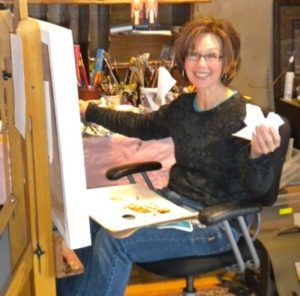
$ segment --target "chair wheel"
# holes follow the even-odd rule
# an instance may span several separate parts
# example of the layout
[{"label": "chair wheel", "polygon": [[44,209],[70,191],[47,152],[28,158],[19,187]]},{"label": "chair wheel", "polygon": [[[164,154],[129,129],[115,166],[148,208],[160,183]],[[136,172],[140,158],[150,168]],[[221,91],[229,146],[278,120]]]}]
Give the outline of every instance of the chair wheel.
[{"label": "chair wheel", "polygon": [[239,287],[234,287],[229,289],[229,293],[230,292],[237,296],[258,296],[253,291],[246,287],[242,287],[243,286]]},{"label": "chair wheel", "polygon": [[239,277],[241,276],[236,276],[236,278],[232,280],[222,280],[222,282],[220,285],[220,286],[228,288],[228,292],[229,292],[236,296],[258,296],[252,288],[252,286],[248,285]]}]

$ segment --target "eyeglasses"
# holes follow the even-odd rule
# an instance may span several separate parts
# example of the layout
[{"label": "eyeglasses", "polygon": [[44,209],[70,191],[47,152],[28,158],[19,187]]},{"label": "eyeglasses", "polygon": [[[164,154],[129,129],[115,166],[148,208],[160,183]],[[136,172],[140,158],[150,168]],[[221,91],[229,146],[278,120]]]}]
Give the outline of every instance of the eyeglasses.
[{"label": "eyeglasses", "polygon": [[219,62],[222,58],[224,56],[214,53],[210,53],[202,55],[202,54],[195,52],[187,52],[186,54],[186,58],[187,60],[195,62],[200,60],[203,57],[206,62],[209,63],[214,63]]}]

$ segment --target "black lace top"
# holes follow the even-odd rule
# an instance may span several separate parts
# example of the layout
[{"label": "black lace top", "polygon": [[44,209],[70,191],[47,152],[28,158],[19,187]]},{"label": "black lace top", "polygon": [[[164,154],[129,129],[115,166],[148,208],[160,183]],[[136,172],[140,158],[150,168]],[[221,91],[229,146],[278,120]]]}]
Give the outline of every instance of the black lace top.
[{"label": "black lace top", "polygon": [[195,200],[200,200],[202,204],[209,205],[224,201],[234,200],[257,199],[267,191],[273,181],[273,173],[270,167],[270,155],[260,157],[256,159],[249,159],[249,141],[231,135],[245,126],[243,121],[246,110],[245,106],[246,102],[240,94],[236,93],[232,97],[216,107],[206,111],[199,112],[194,109],[193,104],[195,94],[183,94],[169,104],[163,106],[157,111],[146,114],[137,114],[129,112],[119,112],[99,107],[90,103],[86,112],[86,120],[97,123],[115,132],[131,137],[136,137],[143,140],[158,139],[168,137],[172,137],[175,147],[175,156],[176,162],[171,168],[168,186],[170,189]]}]

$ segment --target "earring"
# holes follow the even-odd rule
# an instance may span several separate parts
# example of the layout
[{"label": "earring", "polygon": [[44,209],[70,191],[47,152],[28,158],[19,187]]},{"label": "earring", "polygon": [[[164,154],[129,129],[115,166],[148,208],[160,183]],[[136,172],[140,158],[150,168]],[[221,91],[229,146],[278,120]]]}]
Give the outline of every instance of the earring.
[{"label": "earring", "polygon": [[228,74],[226,73],[222,73],[221,77],[221,81],[225,84],[226,83],[228,78]]},{"label": "earring", "polygon": [[181,74],[183,79],[186,79],[185,70],[183,68]]}]

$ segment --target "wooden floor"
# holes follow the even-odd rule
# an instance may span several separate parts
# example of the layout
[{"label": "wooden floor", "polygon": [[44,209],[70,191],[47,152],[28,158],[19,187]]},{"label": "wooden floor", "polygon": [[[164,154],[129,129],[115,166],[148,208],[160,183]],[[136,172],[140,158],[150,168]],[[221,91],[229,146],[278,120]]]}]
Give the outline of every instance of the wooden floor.
[{"label": "wooden floor", "polygon": [[[126,291],[125,296],[182,296],[182,289],[184,285],[184,282],[179,280],[173,280],[173,281],[153,283],[151,284],[141,284],[129,286]],[[197,296],[214,296],[218,295],[229,296],[234,295],[230,293],[224,288],[220,288],[215,286],[211,286],[210,288],[203,288],[197,287],[197,292],[198,290]]]},{"label": "wooden floor", "polygon": [[[125,296],[166,296],[181,296],[182,290],[185,285],[185,279],[170,279],[157,276],[151,274],[144,271],[137,267],[134,267],[130,280],[130,281],[125,293]],[[224,289],[217,287],[219,280],[214,276],[209,276],[203,277],[196,278],[195,283],[196,288],[199,292],[198,295],[201,296],[230,295],[232,295]]]}]

